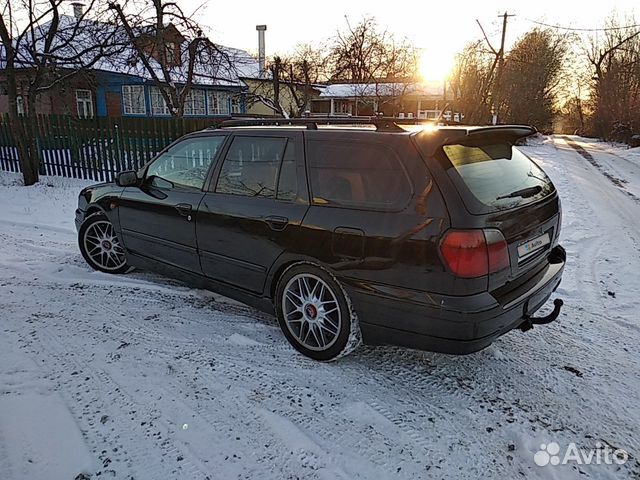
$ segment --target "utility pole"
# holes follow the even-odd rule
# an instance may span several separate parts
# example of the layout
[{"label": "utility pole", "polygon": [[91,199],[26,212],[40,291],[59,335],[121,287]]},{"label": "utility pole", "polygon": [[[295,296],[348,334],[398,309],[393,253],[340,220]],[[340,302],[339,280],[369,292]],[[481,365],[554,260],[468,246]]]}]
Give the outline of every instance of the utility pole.
[{"label": "utility pole", "polygon": [[[494,93],[492,96],[492,109],[493,119],[492,119],[494,126],[498,121],[498,114],[500,101],[501,84],[504,65],[505,42],[507,25],[508,18],[514,16],[506,12],[502,15],[503,21],[500,50],[499,51],[499,57],[498,68],[496,76],[496,81],[494,87]],[[496,104],[498,109],[496,111]]]},{"label": "utility pole", "polygon": [[497,105],[499,110],[499,94],[501,87],[501,81],[504,65],[504,60],[506,33],[508,18],[516,15],[505,13],[499,16],[503,18],[502,30],[500,48],[497,50],[493,47],[486,33],[479,20],[476,20],[482,32],[486,42],[495,57],[489,76],[493,76],[495,71],[495,80],[492,82],[489,78],[485,92],[485,100],[488,95],[491,84],[493,83],[490,96],[490,110],[492,117],[492,123],[495,125],[498,121],[498,111],[496,107]]}]

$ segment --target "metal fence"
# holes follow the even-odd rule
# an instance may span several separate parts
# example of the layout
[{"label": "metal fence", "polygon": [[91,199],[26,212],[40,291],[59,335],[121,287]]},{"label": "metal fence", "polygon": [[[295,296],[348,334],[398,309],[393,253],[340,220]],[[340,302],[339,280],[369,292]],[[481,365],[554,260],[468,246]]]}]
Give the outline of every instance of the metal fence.
[{"label": "metal fence", "polygon": [[[225,118],[154,118],[98,117],[91,119],[80,119],[69,116],[55,115],[39,115],[21,118],[20,121],[31,122],[31,127],[36,133],[36,139],[40,161],[40,174],[106,181],[112,180],[117,172],[139,168],[171,142],[185,134],[219,124]],[[18,151],[9,120],[5,114],[0,120],[0,170],[21,172]]]}]

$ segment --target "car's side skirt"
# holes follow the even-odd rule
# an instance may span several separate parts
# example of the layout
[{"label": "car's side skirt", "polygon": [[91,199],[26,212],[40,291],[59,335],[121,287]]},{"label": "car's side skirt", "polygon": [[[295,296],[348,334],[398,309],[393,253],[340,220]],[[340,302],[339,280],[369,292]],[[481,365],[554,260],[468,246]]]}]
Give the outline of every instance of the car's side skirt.
[{"label": "car's side skirt", "polygon": [[261,311],[271,315],[275,315],[274,307],[271,299],[250,293],[237,287],[213,280],[202,275],[184,270],[178,267],[171,265],[137,254],[131,252],[127,252],[127,261],[131,266],[145,270],[153,271],[184,282],[194,288],[200,288],[210,290],[253,307]]}]

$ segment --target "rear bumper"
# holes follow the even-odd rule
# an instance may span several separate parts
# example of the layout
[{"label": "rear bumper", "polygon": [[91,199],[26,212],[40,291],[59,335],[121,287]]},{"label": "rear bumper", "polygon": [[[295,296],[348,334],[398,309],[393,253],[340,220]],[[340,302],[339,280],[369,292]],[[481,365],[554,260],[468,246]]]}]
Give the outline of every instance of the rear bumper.
[{"label": "rear bumper", "polygon": [[565,265],[566,255],[563,248],[559,246],[552,250],[549,257],[550,263],[530,280],[505,296],[495,296],[488,292],[464,297],[452,297],[422,293],[414,295],[390,295],[388,289],[384,292],[359,289],[354,285],[347,288],[359,317],[364,342],[370,344],[385,344],[453,354],[468,354],[485,348],[500,336],[519,326],[546,302],[559,285]]}]

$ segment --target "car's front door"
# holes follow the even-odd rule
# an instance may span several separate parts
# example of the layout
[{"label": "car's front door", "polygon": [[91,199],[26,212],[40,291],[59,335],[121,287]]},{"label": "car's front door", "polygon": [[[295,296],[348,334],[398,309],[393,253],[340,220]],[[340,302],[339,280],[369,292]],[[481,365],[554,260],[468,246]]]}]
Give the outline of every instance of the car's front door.
[{"label": "car's front door", "polygon": [[248,130],[235,132],[223,159],[219,164],[211,184],[200,205],[197,216],[197,235],[203,273],[208,277],[258,293],[262,293],[267,274],[271,266],[285,250],[292,251],[299,247],[303,219],[309,205],[304,168],[302,131],[252,132]]},{"label": "car's front door", "polygon": [[134,254],[158,261],[192,272],[201,273],[198,255],[195,230],[197,208],[204,194],[203,189],[209,170],[214,165],[217,154],[225,140],[226,135],[212,135],[188,137],[170,147],[146,167],[140,186],[125,188],[119,202],[119,217],[123,241],[127,250]]}]

